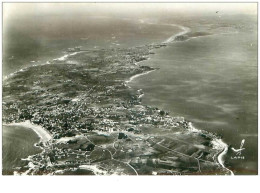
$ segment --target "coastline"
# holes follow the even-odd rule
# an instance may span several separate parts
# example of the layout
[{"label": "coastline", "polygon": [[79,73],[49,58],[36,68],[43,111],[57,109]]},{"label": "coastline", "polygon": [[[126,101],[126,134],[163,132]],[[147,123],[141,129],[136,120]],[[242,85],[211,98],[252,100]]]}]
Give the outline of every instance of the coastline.
[{"label": "coastline", "polygon": [[52,60],[55,61],[62,61],[66,60],[69,56],[73,56],[79,53],[84,52],[82,51],[77,51],[79,52],[75,52],[68,54],[66,54],[58,58]]},{"label": "coastline", "polygon": [[40,137],[40,141],[42,142],[46,142],[52,139],[52,135],[45,129],[42,126],[36,125],[32,123],[28,120],[25,120],[27,121],[16,123],[5,124],[3,125],[10,126],[18,126],[25,127],[31,129]]},{"label": "coastline", "polygon": [[163,42],[161,43],[167,43],[165,44],[170,43],[175,40],[176,37],[184,35],[190,32],[191,31],[190,28],[187,27],[174,24],[169,24],[169,25],[173,26],[177,27],[176,26],[183,30],[183,31],[180,32],[170,37],[166,40]]},{"label": "coastline", "polygon": [[[211,138],[211,142],[213,146],[212,148],[218,151],[214,156],[214,157],[218,157],[215,160],[217,164],[218,164],[225,170],[231,173],[229,174],[233,176],[235,176],[234,175],[233,171],[227,168],[224,164],[225,160],[224,157],[228,152],[228,144],[227,144],[220,138],[214,134],[203,130],[200,130],[194,127],[191,122],[188,122],[188,128],[190,132],[194,132],[207,135],[207,136]],[[172,36],[166,40],[161,43],[165,43],[166,45],[174,41],[174,40],[177,36],[181,36],[186,34],[190,32],[191,31],[190,28],[183,26],[173,24],[169,24],[167,25],[176,26],[183,30],[183,31],[176,34]],[[134,79],[144,75],[148,74],[153,71],[157,70],[158,69],[155,69],[138,74],[137,74],[129,78],[130,79],[124,82],[127,84],[134,80]],[[139,63],[143,62],[147,60],[148,60],[152,59],[150,57],[145,60],[138,62]],[[144,93],[143,93],[137,98],[139,98],[143,97]],[[199,38],[197,37],[192,37],[187,40],[194,38]],[[184,120],[186,119],[183,116]],[[127,87],[131,88],[130,86]]]},{"label": "coastline", "polygon": [[130,79],[124,82],[127,84],[134,80],[136,78],[150,73],[151,72],[155,71],[157,69],[152,69],[154,70],[150,70],[139,74],[133,75],[135,76],[130,77]]},{"label": "coastline", "polygon": [[[227,144],[220,138],[214,134],[203,130],[198,129],[193,126],[191,122],[188,122],[188,130],[193,133],[197,133],[206,135],[206,136],[211,138],[211,142],[213,146],[212,148],[216,150],[218,150],[217,151],[213,157],[216,157],[216,159],[214,159],[218,165],[219,165],[225,170],[230,173],[231,176],[235,176],[234,175],[233,171],[227,168],[224,164],[225,160],[224,157],[228,152],[228,144]],[[134,79],[144,75],[146,75],[153,71],[154,71],[158,69],[154,69],[138,74],[134,75],[131,77],[126,81],[124,82],[127,84],[134,80]],[[143,97],[144,93],[143,93],[137,98],[139,98]],[[144,60],[139,62],[137,63],[140,63],[142,62],[146,60]],[[149,57],[147,60],[150,59]],[[130,86],[127,87],[131,88]],[[183,119],[185,120],[184,116]],[[143,103],[142,105],[144,105]]]},{"label": "coastline", "polygon": [[[20,71],[21,72],[28,70],[28,68],[35,66],[40,66],[44,65],[53,64],[49,61],[45,61],[47,62],[39,64],[34,64],[30,66],[25,67],[18,70],[7,75],[3,77],[3,82],[7,80],[13,76],[17,75]],[[85,52],[83,51],[77,51],[79,52],[75,52],[68,54],[66,54],[58,58],[52,59],[54,61],[65,61],[69,56],[73,56],[78,54],[82,52]]]},{"label": "coastline", "polygon": [[[45,142],[49,141],[52,137],[47,130],[40,126],[32,124],[31,122],[27,120],[28,121],[17,123],[12,123],[7,125],[17,125],[22,126],[33,129],[41,139],[41,141]],[[219,144],[217,151],[215,155],[216,157],[218,154],[218,159],[213,161],[217,164],[220,165],[225,169],[224,164],[223,157],[226,153],[225,148],[227,146],[223,141],[223,144]],[[136,78],[140,76],[144,75],[156,70],[157,69],[152,69],[135,75],[130,77],[129,80],[125,81],[126,84],[132,81]],[[193,127],[190,122],[190,126],[187,128],[191,131],[189,132],[197,132],[200,134],[204,134],[204,132],[203,130],[199,130]],[[210,133],[207,134],[209,135],[205,134],[211,138],[211,141],[218,139],[217,136]],[[62,61],[67,59],[67,55],[64,56],[55,60],[59,60]],[[170,39],[172,40],[166,43],[169,43],[174,40],[174,38],[180,34],[179,32],[179,34],[172,36],[168,39],[172,38]],[[150,59],[151,58],[146,58],[146,59],[139,62],[134,63],[134,65],[136,65],[146,60]],[[188,32],[186,32],[181,32],[181,34],[184,34]],[[145,104],[141,104],[140,102],[140,105],[145,106]],[[184,123],[189,123],[186,121],[184,121]],[[72,55],[76,55],[74,52]],[[140,96],[137,98],[141,98]],[[199,166],[199,170],[200,172],[200,168]],[[198,161],[198,158],[194,158],[197,159]],[[143,95],[142,93],[141,97]]]},{"label": "coastline", "polygon": [[205,132],[204,130],[200,130],[194,127],[190,121],[189,124],[189,130],[192,132],[196,132],[201,134],[205,134],[206,135],[212,139],[211,142],[213,146],[212,148],[218,151],[214,156],[214,157],[218,157],[215,159],[218,164],[225,170],[229,172],[233,177],[234,173],[231,170],[226,167],[225,167],[224,163],[225,161],[224,156],[227,154],[228,150],[228,145],[220,138],[219,138],[213,134],[208,132],[204,133]]}]

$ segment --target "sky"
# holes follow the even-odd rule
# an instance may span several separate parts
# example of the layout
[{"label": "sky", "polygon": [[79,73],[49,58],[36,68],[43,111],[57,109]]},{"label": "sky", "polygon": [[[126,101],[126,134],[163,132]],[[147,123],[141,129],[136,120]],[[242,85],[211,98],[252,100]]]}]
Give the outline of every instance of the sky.
[{"label": "sky", "polygon": [[257,14],[257,3],[4,3],[3,6],[4,19],[14,16],[26,15],[53,14],[61,15],[81,13],[97,14],[122,15],[129,15],[150,13],[157,12],[162,12],[166,13],[170,12],[185,13],[212,13],[217,11],[228,14]]}]

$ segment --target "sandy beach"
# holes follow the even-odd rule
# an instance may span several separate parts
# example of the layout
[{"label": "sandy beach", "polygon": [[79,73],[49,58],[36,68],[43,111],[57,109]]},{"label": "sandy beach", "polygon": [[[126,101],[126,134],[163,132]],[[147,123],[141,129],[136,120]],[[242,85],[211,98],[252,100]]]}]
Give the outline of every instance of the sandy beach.
[{"label": "sandy beach", "polygon": [[51,138],[52,140],[52,137],[50,133],[48,131],[42,127],[38,125],[32,124],[31,122],[27,120],[28,121],[18,123],[14,123],[6,124],[6,126],[20,126],[32,129],[40,138],[42,142],[46,142],[50,140]]}]

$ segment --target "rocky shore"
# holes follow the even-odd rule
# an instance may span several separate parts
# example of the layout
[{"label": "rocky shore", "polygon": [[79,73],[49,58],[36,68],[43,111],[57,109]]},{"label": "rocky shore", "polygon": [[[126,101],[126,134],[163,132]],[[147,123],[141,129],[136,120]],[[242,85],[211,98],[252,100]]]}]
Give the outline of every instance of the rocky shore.
[{"label": "rocky shore", "polygon": [[52,140],[42,141],[37,145],[43,148],[42,153],[31,156],[24,161],[29,163],[15,174],[40,175],[114,175],[186,175],[229,174],[229,171],[222,167],[217,160],[217,156],[226,147],[216,146],[214,142],[218,137],[213,134],[202,131],[194,130],[191,124],[181,117],[171,117],[169,113],[154,107],[143,105],[140,96],[144,93],[140,90],[136,91],[127,86],[127,82],[133,76],[154,70],[151,66],[142,66],[141,61],[148,59],[155,49],[166,46],[166,44],[156,44],[125,49],[121,48],[113,49],[104,49],[92,51],[81,52],[75,55],[69,55],[63,60],[54,60],[48,64],[39,66],[33,66],[17,73],[3,82],[3,122],[10,123],[29,121],[46,129],[52,136]]}]

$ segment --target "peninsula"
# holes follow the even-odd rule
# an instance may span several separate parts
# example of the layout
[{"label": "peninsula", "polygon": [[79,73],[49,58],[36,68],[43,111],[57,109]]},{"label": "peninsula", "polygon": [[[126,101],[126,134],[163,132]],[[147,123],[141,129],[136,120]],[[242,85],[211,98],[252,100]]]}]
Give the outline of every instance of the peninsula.
[{"label": "peninsula", "polygon": [[174,117],[164,110],[142,104],[143,91],[130,88],[126,83],[134,76],[156,70],[150,66],[142,66],[141,61],[148,59],[150,54],[154,54],[155,49],[166,47],[165,43],[128,48],[117,48],[88,51],[81,51],[75,54],[68,54],[64,60],[54,60],[44,65],[33,66],[18,72],[4,81],[3,86],[3,121],[7,124],[17,124],[24,122],[33,124],[36,132],[41,132],[35,125],[43,128],[51,134],[36,144],[44,150],[40,153],[25,158],[26,166],[19,169],[15,174],[42,175],[114,175],[184,175],[231,174],[217,158],[225,150],[226,144],[217,142],[221,139],[214,134],[196,129],[182,117]]}]

